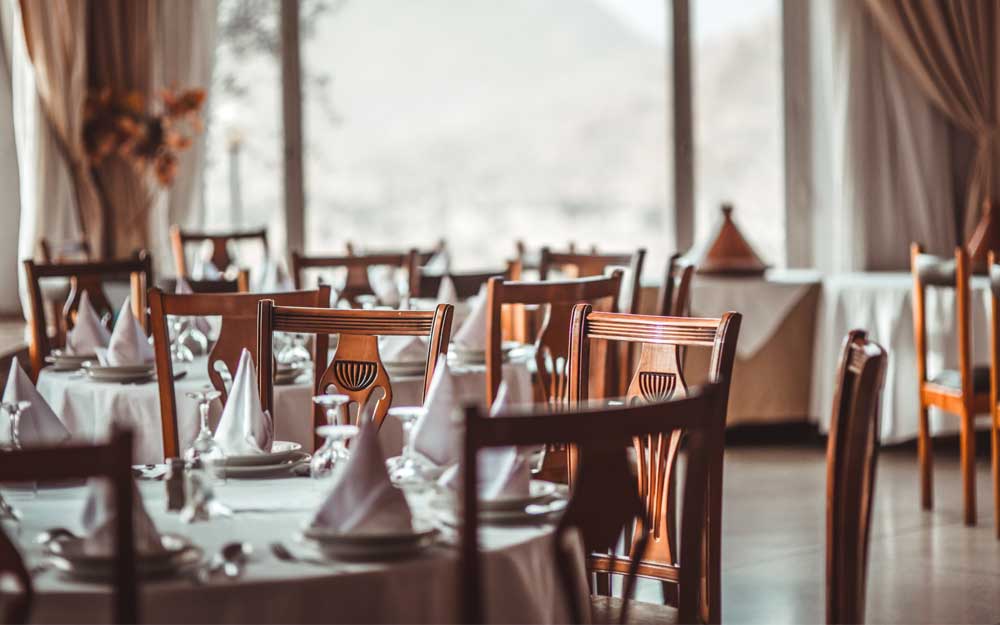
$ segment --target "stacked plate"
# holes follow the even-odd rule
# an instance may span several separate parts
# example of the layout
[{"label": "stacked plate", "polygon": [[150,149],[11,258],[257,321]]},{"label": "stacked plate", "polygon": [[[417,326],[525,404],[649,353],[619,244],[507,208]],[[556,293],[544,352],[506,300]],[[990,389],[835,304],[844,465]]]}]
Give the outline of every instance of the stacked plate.
[{"label": "stacked plate", "polygon": [[359,561],[394,559],[416,555],[434,544],[439,531],[435,528],[424,526],[415,526],[411,531],[398,533],[339,533],[320,528],[308,527],[303,530],[303,537],[314,543],[327,558],[338,560]]},{"label": "stacked plate", "polygon": [[51,369],[55,371],[74,371],[78,370],[87,362],[97,362],[96,354],[73,355],[56,350],[50,355],[45,358],[45,361],[50,364]]},{"label": "stacked plate", "polygon": [[272,449],[270,453],[247,455],[235,455],[226,457],[223,471],[224,477],[238,479],[257,479],[291,477],[297,475],[307,467],[311,455],[303,451],[299,443],[287,441],[275,441],[272,445]]},{"label": "stacked plate", "polygon": [[288,385],[293,384],[304,374],[309,371],[305,368],[284,364],[278,364],[274,371],[274,385]]},{"label": "stacked plate", "polygon": [[[85,538],[71,538],[54,541],[48,544],[47,549],[55,568],[67,576],[81,581],[102,582],[111,582],[114,573],[115,557],[111,555],[97,555],[87,554],[84,548]],[[143,578],[167,577],[176,575],[199,564],[203,556],[203,550],[189,541],[186,537],[174,534],[164,534],[160,537],[163,550],[152,553],[138,553],[136,562],[138,575]]]},{"label": "stacked plate", "polygon": [[93,364],[85,368],[88,377],[96,381],[114,383],[136,383],[145,382],[151,380],[155,371],[155,367],[153,364],[128,366],[108,366]]}]

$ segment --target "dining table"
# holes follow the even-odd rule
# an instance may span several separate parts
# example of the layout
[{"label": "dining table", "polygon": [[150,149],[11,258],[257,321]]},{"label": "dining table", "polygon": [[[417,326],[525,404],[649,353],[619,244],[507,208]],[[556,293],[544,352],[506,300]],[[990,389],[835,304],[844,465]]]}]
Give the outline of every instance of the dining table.
[{"label": "dining table", "polygon": [[[415,519],[436,519],[442,530],[436,542],[420,553],[399,559],[348,561],[321,558],[319,550],[300,535],[324,497],[333,478],[292,477],[266,480],[229,480],[215,485],[216,498],[231,509],[232,516],[185,524],[177,512],[167,512],[165,481],[153,479],[137,480],[142,502],[160,532],[183,536],[202,549],[207,559],[233,540],[249,543],[251,552],[244,567],[233,576],[218,572],[203,577],[183,572],[167,578],[140,581],[140,620],[152,623],[201,622],[234,623],[312,622],[337,623],[439,623],[459,621],[459,553],[454,525],[440,525],[441,499],[418,492],[406,494]],[[555,568],[552,519],[512,525],[485,525],[480,529],[485,613],[488,622],[550,623],[568,620],[570,596],[586,597],[586,593],[567,593]],[[87,489],[82,485],[4,491],[4,497],[21,512],[22,520],[14,534],[34,573],[34,606],[31,622],[109,622],[112,596],[108,584],[79,581],[49,565],[47,553],[35,538],[41,531],[57,526],[79,533]],[[277,557],[273,546],[276,542],[298,560]],[[581,548],[575,565],[580,580],[585,580]]]}]

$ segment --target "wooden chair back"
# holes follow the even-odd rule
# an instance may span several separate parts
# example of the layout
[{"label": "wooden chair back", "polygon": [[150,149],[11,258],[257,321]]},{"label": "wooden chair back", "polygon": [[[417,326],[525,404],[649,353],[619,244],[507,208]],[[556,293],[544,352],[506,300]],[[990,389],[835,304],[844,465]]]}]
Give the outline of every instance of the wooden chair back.
[{"label": "wooden chair back", "polygon": [[467,299],[477,295],[481,288],[492,278],[510,279],[509,269],[481,272],[465,272],[461,273],[451,272],[441,275],[429,275],[418,269],[410,274],[410,296],[415,297],[436,297],[442,280],[445,274],[452,279],[458,299]]},{"label": "wooden chair back", "polygon": [[[326,353],[317,350],[315,388],[317,394],[336,392],[350,397],[360,419],[376,390],[382,390],[382,397],[373,397],[377,402],[371,409],[372,420],[380,427],[392,402],[393,395],[390,377],[380,357],[378,343],[378,336],[418,336],[428,338],[428,350],[424,379],[424,394],[428,390],[431,379],[439,361],[446,358],[451,331],[453,305],[440,304],[432,311],[353,310],[287,306],[279,304],[276,299],[264,299],[259,303],[258,322],[258,352],[260,356],[259,374],[263,409],[273,408],[272,358],[267,357],[273,352],[272,339],[274,332],[310,333],[317,335],[317,343],[332,333],[340,336],[331,362],[326,365]],[[327,420],[318,406],[314,411],[314,426],[325,425]],[[315,441],[317,446],[323,441],[317,436]],[[349,407],[345,407],[345,414],[350,415]]]},{"label": "wooden chair back", "polygon": [[94,260],[92,255],[90,246],[88,242],[84,240],[75,240],[65,241],[60,244],[53,244],[43,237],[39,241],[39,257],[42,264],[48,264],[56,262],[89,262]]},{"label": "wooden chair back", "polygon": [[57,343],[73,327],[77,311],[83,292],[87,292],[91,303],[99,315],[113,315],[113,308],[104,290],[104,283],[114,280],[129,279],[131,286],[131,302],[134,316],[146,327],[146,290],[153,282],[152,260],[148,253],[140,252],[137,258],[130,260],[66,263],[37,264],[32,259],[23,261],[28,290],[30,310],[29,318],[31,339],[29,351],[34,381],[38,375],[53,347],[62,347],[50,341],[45,314],[45,301],[42,294],[41,281],[51,278],[68,278],[70,282],[70,291],[59,318],[55,320],[58,330],[56,334]]},{"label": "wooden chair back", "polygon": [[[516,282],[493,278],[489,280],[487,288],[486,363],[486,389],[487,405],[492,405],[502,380],[502,351],[503,331],[502,314],[504,305],[537,305],[546,307],[540,330],[531,340],[535,347],[534,357],[537,369],[538,395],[546,402],[556,407],[565,405],[569,389],[569,326],[573,308],[578,303],[589,302],[604,310],[615,312],[621,287],[622,271],[617,269],[608,277],[591,277],[549,282]],[[594,359],[600,363],[604,359]]]},{"label": "wooden chair back", "polygon": [[853,330],[846,337],[838,371],[837,384],[828,438],[827,461],[826,616],[829,624],[864,623],[865,609],[867,557],[879,442],[880,416],[880,401],[888,359],[886,351],[878,344],[867,340],[865,331]]},{"label": "wooden chair back", "polygon": [[[133,437],[130,431],[114,428],[107,443],[95,445],[72,444],[55,447],[39,447],[3,452],[0,464],[0,482],[77,480],[98,477],[108,479],[112,486],[116,511],[115,546],[115,558],[112,588],[112,621],[118,623],[137,623],[139,618],[138,583],[134,545],[133,499],[135,493],[132,475],[132,451]],[[5,622],[28,622],[33,596],[31,577],[24,577],[24,564],[18,553],[0,530],[0,572],[13,572],[23,587],[22,595],[12,600],[5,596]]]},{"label": "wooden chair back", "polygon": [[232,242],[252,240],[258,240],[262,246],[265,256],[268,251],[267,232],[266,228],[256,230],[234,231],[213,233],[185,230],[174,224],[170,229],[170,236],[176,271],[178,276],[188,277],[189,273],[187,264],[186,249],[189,244],[195,244],[204,245],[206,241],[211,243],[212,248],[211,263],[222,272],[236,261],[231,255],[229,247]]},{"label": "wooden chair back", "polygon": [[690,314],[691,298],[691,283],[696,265],[686,260],[680,253],[676,253],[669,258],[663,282],[659,290],[656,309],[659,316],[686,316]]},{"label": "wooden chair back", "polygon": [[1000,267],[998,255],[992,250],[987,253],[987,273],[990,283],[991,301],[990,330],[990,394],[991,440],[993,475],[995,531],[997,539],[1000,540]]},{"label": "wooden chair back", "polygon": [[342,268],[346,270],[346,276],[343,288],[338,291],[338,296],[355,306],[358,295],[373,295],[374,291],[369,281],[368,268],[378,266],[387,266],[404,268],[411,270],[416,264],[416,251],[412,250],[405,254],[378,254],[335,256],[306,256],[293,251],[291,271],[294,284],[297,289],[303,289],[305,272],[309,270]]},{"label": "wooden chair back", "polygon": [[[679,586],[679,623],[713,622],[703,608],[704,556],[706,549],[706,495],[711,492],[709,460],[723,452],[724,394],[721,386],[709,384],[687,397],[676,401],[637,404],[622,408],[573,409],[567,413],[486,417],[475,407],[466,410],[462,485],[477,485],[477,451],[483,447],[542,445],[571,445],[578,449],[578,463],[570,501],[557,526],[554,540],[555,560],[565,594],[570,600],[571,622],[589,622],[580,609],[587,601],[579,596],[579,577],[573,574],[578,555],[568,546],[567,533],[574,529],[580,534],[586,554],[605,554],[615,547],[623,530],[632,525],[649,527],[649,511],[639,496],[640,490],[627,452],[635,438],[661,438],[679,430],[686,433],[687,452],[681,526],[681,563],[670,565],[671,577]],[[476,487],[463,486],[462,499],[464,512],[461,533],[462,566],[461,571],[462,622],[483,623],[482,601],[483,571],[479,563],[478,531],[479,504]],[[636,576],[640,574],[648,539],[646,532],[638,532],[639,540],[633,544],[628,554],[615,560],[626,576],[623,597],[630,600]],[[620,622],[627,621],[627,600],[620,615]],[[719,518],[708,518],[708,524],[719,524]]]},{"label": "wooden chair back", "polygon": [[[629,384],[625,401],[629,405],[664,401],[686,397],[689,393],[681,360],[681,351],[690,348],[712,349],[707,382],[718,385],[722,403],[722,423],[724,428],[731,381],[741,320],[740,313],[730,312],[718,318],[664,317],[594,312],[588,303],[575,306],[571,324],[569,367],[570,406],[582,406],[592,399],[606,399],[590,395],[590,351],[594,341],[631,344],[639,347],[638,364]],[[676,482],[675,473],[683,432],[675,431],[655,438],[638,439],[634,442],[637,456],[640,493],[650,522],[646,537],[640,532],[633,533],[633,542],[646,538],[650,539],[650,546],[639,568],[639,575],[671,582],[670,567],[677,563],[675,516],[672,489]],[[717,621],[721,608],[721,534],[715,533],[708,538],[707,574],[708,584],[706,595],[713,621]],[[714,531],[721,528],[723,456],[721,447],[709,461],[711,484],[707,496],[710,524]],[[591,558],[591,569],[600,573],[621,573],[621,567],[612,555]],[[568,464],[570,477],[575,473],[576,455],[571,451]]]},{"label": "wooden chair back", "polygon": [[630,313],[639,313],[639,300],[641,292],[641,274],[646,252],[642,247],[630,254],[582,253],[570,252],[566,253],[554,252],[546,247],[541,250],[539,269],[539,280],[546,281],[553,270],[558,270],[573,278],[600,276],[606,275],[610,268],[621,268],[627,272],[623,277],[622,290],[618,304],[618,310]]},{"label": "wooden chair back", "polygon": [[[156,288],[150,290],[149,295],[161,415],[161,423],[165,458],[179,457],[180,445],[177,426],[177,405],[173,380],[173,366],[170,351],[168,316],[217,316],[221,318],[219,334],[207,358],[208,377],[213,387],[220,392],[222,402],[226,402],[227,394],[224,377],[216,368],[216,363],[221,362],[231,375],[235,375],[243,348],[249,350],[258,368],[263,368],[257,350],[257,304],[264,299],[277,301],[285,305],[324,307],[329,304],[329,287],[322,286],[316,290],[266,294],[252,293],[228,294],[167,294]],[[318,337],[315,343],[317,374],[320,370],[318,363],[326,357],[328,338],[324,335]]]},{"label": "wooden chair back", "polygon": [[249,270],[245,269],[240,269],[237,274],[236,279],[232,280],[222,279],[215,280],[211,279],[201,279],[185,278],[193,293],[196,294],[221,294],[244,293],[250,292]]}]

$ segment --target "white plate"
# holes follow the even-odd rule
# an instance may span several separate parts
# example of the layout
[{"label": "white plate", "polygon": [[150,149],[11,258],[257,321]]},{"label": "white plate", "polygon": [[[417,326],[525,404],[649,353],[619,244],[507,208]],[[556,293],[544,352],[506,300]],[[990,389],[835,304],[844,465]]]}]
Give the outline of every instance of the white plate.
[{"label": "white plate", "polygon": [[510,496],[487,500],[481,499],[479,503],[481,509],[490,511],[501,510],[522,509],[531,504],[535,504],[550,497],[556,493],[557,485],[551,482],[540,480],[531,480],[529,487],[529,494],[526,496]]},{"label": "white plate", "polygon": [[[50,542],[47,546],[47,550],[51,555],[56,556],[76,566],[91,568],[106,567],[112,567],[116,557],[112,554],[89,554],[85,552],[85,538],[68,538]],[[165,533],[160,535],[162,550],[153,552],[138,552],[136,556],[137,566],[154,567],[168,561],[189,550],[198,548],[186,537],[178,534]]]},{"label": "white plate", "polygon": [[294,460],[280,464],[270,465],[242,466],[232,466],[223,468],[222,473],[225,478],[232,479],[269,479],[295,477],[299,475],[300,468],[308,465],[312,456],[304,452],[296,452],[297,455]]},{"label": "white plate", "polygon": [[96,381],[107,382],[130,382],[147,380],[152,378],[154,374],[154,365],[142,366],[116,367],[94,365],[86,369],[87,376]]},{"label": "white plate", "polygon": [[[199,565],[203,561],[204,553],[203,548],[192,545],[188,549],[174,554],[168,559],[154,563],[137,562],[137,573],[140,578],[149,579],[169,577],[174,576],[186,570]],[[52,556],[51,560],[54,567],[66,577],[74,580],[98,583],[111,582],[114,574],[114,566],[113,561],[100,565],[87,565],[58,556]]]},{"label": "white plate", "polygon": [[227,467],[275,465],[281,464],[296,459],[297,455],[303,453],[301,444],[289,441],[274,441],[270,453],[266,453],[247,455],[234,455],[226,457],[226,463]]},{"label": "white plate", "polygon": [[433,545],[439,532],[436,528],[416,529],[409,533],[375,534],[338,534],[312,528],[307,528],[302,535],[314,543],[325,556],[332,559],[358,561],[392,559],[414,555]]}]

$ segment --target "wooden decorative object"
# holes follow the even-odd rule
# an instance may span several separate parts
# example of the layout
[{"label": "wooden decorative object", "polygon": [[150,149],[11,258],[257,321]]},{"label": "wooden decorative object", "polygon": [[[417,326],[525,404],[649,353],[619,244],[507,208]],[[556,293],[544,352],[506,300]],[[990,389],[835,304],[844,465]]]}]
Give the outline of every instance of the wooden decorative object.
[{"label": "wooden decorative object", "polygon": [[971,272],[976,273],[982,273],[986,270],[988,252],[995,250],[1000,250],[1000,215],[996,215],[996,209],[993,202],[990,198],[985,198],[982,205],[982,213],[978,222],[965,247],[970,260]]},{"label": "wooden decorative object", "polygon": [[57,340],[73,327],[82,292],[86,291],[91,302],[98,314],[114,313],[103,287],[105,282],[124,279],[130,279],[132,311],[145,329],[146,325],[146,288],[153,283],[152,262],[150,255],[144,251],[132,260],[67,263],[37,264],[30,259],[23,262],[29,293],[31,341],[29,351],[32,368],[32,380],[36,381],[38,375],[53,347],[47,331],[45,315],[45,306],[40,283],[47,278],[68,278],[70,282],[70,292],[60,317],[56,322],[61,329],[57,334]]},{"label": "wooden decorative object", "polygon": [[[590,393],[590,350],[602,341],[632,344],[640,347],[639,362],[626,396],[626,403],[630,405],[678,399],[688,396],[680,354],[684,348],[705,348],[713,350],[708,381],[719,386],[723,429],[741,319],[740,313],[729,312],[718,318],[663,317],[594,312],[589,304],[580,304],[575,307],[571,324],[569,364],[570,408],[584,406],[591,399],[604,399]],[[683,431],[671,431],[663,436],[635,441],[640,493],[650,522],[644,533],[638,528],[632,533],[633,547],[641,540],[651,540],[638,566],[639,575],[671,583],[676,583],[674,568],[677,564],[674,492],[676,463]],[[707,571],[708,578],[706,603],[711,622],[718,622],[721,606],[721,533],[709,535]],[[708,462],[711,481],[708,498],[708,513],[714,531],[721,529],[723,456],[721,448]],[[589,568],[600,574],[621,574],[631,563],[617,556],[603,553],[590,555]],[[577,458],[571,449],[569,465],[570,476],[575,473]]]},{"label": "wooden decorative object", "polygon": [[229,254],[229,242],[248,240],[259,240],[265,253],[268,252],[267,229],[213,233],[189,231],[182,230],[178,225],[172,225],[170,231],[171,242],[177,275],[185,278],[189,277],[185,250],[189,244],[202,244],[206,241],[210,241],[212,246],[211,262],[220,271],[225,271],[235,260]]},{"label": "wooden decorative object", "polygon": [[[553,541],[558,582],[569,602],[570,622],[629,622],[628,613],[640,607],[631,601],[637,576],[644,576],[641,566],[650,534],[641,531],[628,556],[616,560],[626,578],[621,599],[590,597],[591,615],[581,613],[587,598],[579,597],[579,578],[574,574],[578,555],[575,541],[566,541],[572,531],[582,542],[586,553],[608,553],[615,548],[624,529],[650,526],[649,512],[642,499],[628,453],[634,439],[661,439],[679,431],[685,432],[687,457],[681,513],[681,550],[684,555],[682,566],[670,566],[670,577],[679,588],[678,608],[642,603],[643,617],[634,622],[705,623],[702,586],[705,578],[705,555],[709,538],[721,532],[721,518],[705,514],[707,502],[715,488],[710,460],[723,454],[724,406],[723,389],[717,384],[709,384],[687,398],[664,403],[638,404],[627,408],[573,409],[566,413],[487,417],[474,407],[466,410],[462,484],[477,485],[478,471],[477,454],[481,448],[501,446],[570,445],[579,450],[579,464],[569,502],[558,523]],[[482,591],[490,585],[479,559],[479,491],[473,486],[462,489],[461,563],[459,596],[462,623],[484,623]],[[718,623],[719,614],[708,612],[708,623]]]},{"label": "wooden decorative object", "polygon": [[[115,507],[114,543],[115,551],[111,588],[112,623],[139,623],[138,578],[134,542],[134,489],[132,473],[132,458],[133,436],[130,431],[118,429],[115,425],[108,442],[97,445],[72,444],[55,447],[40,447],[21,450],[5,450],[0,468],[0,479],[3,483],[34,481],[48,482],[86,479],[94,477],[107,478],[113,490]],[[28,623],[33,599],[33,588],[30,576],[25,576],[25,566],[19,554],[0,529],[0,573],[13,573],[23,587],[20,595],[10,596],[5,585],[4,600],[0,609],[6,623]]]},{"label": "wooden decorative object", "polygon": [[752,247],[736,225],[732,218],[733,205],[724,203],[721,208],[723,220],[710,245],[706,247],[703,253],[697,255],[694,261],[698,268],[698,273],[720,275],[747,276],[758,276],[763,274],[769,266],[764,262]]},{"label": "wooden decorative object", "polygon": [[850,623],[864,623],[868,543],[874,493],[877,455],[879,446],[879,407],[888,357],[886,351],[878,344],[868,341],[864,331],[854,330],[847,335],[839,367],[833,412],[828,437],[827,458],[826,619],[829,624]]},{"label": "wooden decorative object", "polygon": [[[269,410],[273,408],[272,342],[273,332],[309,333],[317,335],[317,343],[332,334],[340,335],[333,361],[327,366],[325,357],[316,359],[315,389],[316,394],[332,392],[348,395],[357,407],[359,416],[377,390],[383,391],[372,411],[372,418],[379,427],[391,405],[393,394],[390,379],[379,354],[378,336],[422,336],[427,338],[429,345],[424,377],[424,394],[427,390],[438,362],[446,357],[451,333],[453,306],[440,303],[434,311],[351,310],[281,306],[271,299],[264,299],[259,303],[258,322],[258,351],[260,355],[259,378],[263,409]],[[318,407],[313,413],[315,426],[326,425],[326,417]],[[314,441],[317,447],[323,443],[318,435]]]},{"label": "wooden decorative object", "polygon": [[355,305],[358,295],[373,295],[374,291],[368,279],[368,268],[378,266],[388,266],[404,268],[412,272],[419,262],[417,250],[413,250],[404,254],[385,253],[361,255],[333,256],[307,256],[293,251],[291,271],[295,288],[302,288],[305,283],[305,274],[307,270],[344,268],[347,273],[345,286],[338,292],[338,296]]},{"label": "wooden decorative object", "polygon": [[[920,396],[920,417],[918,427],[918,453],[922,508],[930,510],[933,506],[933,462],[928,409],[932,405],[947,413],[958,416],[961,421],[960,440],[965,524],[971,526],[976,524],[975,427],[975,415],[989,412],[989,373],[981,367],[973,367],[970,334],[969,258],[963,247],[956,248],[954,258],[941,258],[922,253],[920,246],[915,243],[911,245],[911,268],[914,282],[913,309],[918,385]],[[958,370],[946,370],[929,379],[927,375],[925,292],[927,285],[954,290],[957,331]]]},{"label": "wooden decorative object", "polygon": [[[269,294],[251,293],[229,294],[165,294],[155,287],[149,291],[152,327],[160,404],[162,433],[165,458],[178,457],[181,452],[177,426],[177,410],[167,316],[217,316],[221,318],[220,333],[207,359],[208,376],[214,388],[220,392],[222,403],[226,400],[227,392],[223,378],[215,368],[215,363],[220,362],[235,376],[243,348],[248,349],[259,369],[263,368],[257,350],[257,310],[259,301],[266,299],[279,302],[284,305],[295,306],[326,307],[329,302],[329,287],[322,286],[317,290]],[[314,358],[316,375],[322,372],[320,362],[325,360],[328,347],[328,336],[318,336],[314,346],[321,358]]]}]

